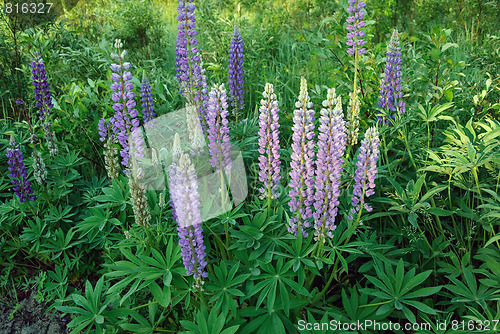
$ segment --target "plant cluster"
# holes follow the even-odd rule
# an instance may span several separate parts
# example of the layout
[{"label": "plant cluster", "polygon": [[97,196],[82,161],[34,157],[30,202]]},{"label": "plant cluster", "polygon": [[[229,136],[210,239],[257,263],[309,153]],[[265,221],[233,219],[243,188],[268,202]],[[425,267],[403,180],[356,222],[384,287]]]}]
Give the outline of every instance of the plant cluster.
[{"label": "plant cluster", "polygon": [[[178,37],[170,47],[173,60],[169,73],[163,77],[133,54],[148,48],[130,38],[104,42],[88,51],[101,53],[96,74],[70,84],[58,79],[57,61],[35,28],[24,36],[34,40],[32,49],[19,59],[33,59],[22,71],[31,74],[30,92],[12,101],[18,118],[0,120],[0,195],[4,200],[0,205],[0,298],[15,300],[19,291],[34,290],[38,301],[48,302],[50,311],[70,318],[68,328],[71,333],[143,333],[176,332],[205,334],[258,333],[315,333],[328,331],[318,323],[370,321],[430,324],[421,333],[442,333],[437,323],[459,324],[463,332],[478,330],[499,333],[500,307],[500,123],[498,119],[500,84],[498,74],[483,71],[497,67],[477,52],[474,67],[464,63],[458,51],[475,50],[473,37],[456,41],[451,29],[411,35],[393,29],[387,44],[370,41],[373,25],[369,1],[348,0],[344,10],[279,42],[258,26],[262,25],[278,30],[285,17],[278,3],[268,7],[242,2],[240,6],[261,8],[263,17],[253,19],[228,3],[209,13],[209,2],[179,0],[167,34]],[[297,16],[308,20],[321,6],[298,1]],[[210,25],[230,9],[239,13],[218,26]],[[481,84],[471,84],[465,73],[481,78]],[[153,132],[170,145],[159,146]],[[284,54],[300,55],[293,64]],[[148,36],[138,24],[136,34]],[[275,55],[272,43],[281,43]],[[236,172],[241,168],[247,173],[242,177]],[[144,8],[135,0],[131,7]],[[360,333],[376,332],[368,327]],[[311,329],[301,323],[317,324]]]}]

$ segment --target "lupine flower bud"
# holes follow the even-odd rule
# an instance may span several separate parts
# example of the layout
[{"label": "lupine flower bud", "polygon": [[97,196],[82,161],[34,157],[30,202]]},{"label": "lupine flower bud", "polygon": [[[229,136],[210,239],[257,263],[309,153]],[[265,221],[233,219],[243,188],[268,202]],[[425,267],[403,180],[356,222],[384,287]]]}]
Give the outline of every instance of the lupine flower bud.
[{"label": "lupine flower bud", "polygon": [[365,203],[366,198],[374,194],[377,160],[379,156],[379,134],[376,128],[372,127],[366,130],[367,131],[359,149],[358,159],[355,167],[357,167],[354,178],[355,182],[353,190],[353,195],[351,199],[353,207],[351,210],[351,215],[348,216],[349,221],[353,219],[352,215],[356,214],[364,208],[369,212],[372,211],[372,207]]},{"label": "lupine flower bud", "polygon": [[151,218],[147,201],[146,192],[146,187],[139,182],[138,179],[134,179],[131,173],[128,174],[129,180],[129,185],[132,204],[134,214],[135,222],[140,225],[144,227],[148,227],[150,222]]},{"label": "lupine flower bud", "polygon": [[158,205],[160,208],[164,208],[166,205],[165,196],[164,192],[162,192],[159,194]]},{"label": "lupine flower bud", "polygon": [[358,91],[349,93],[350,98],[348,110],[347,125],[347,145],[355,145],[358,143],[359,125],[359,120],[360,104],[358,96]]},{"label": "lupine flower bud", "polygon": [[201,224],[201,218],[199,208],[199,198],[197,180],[194,167],[190,159],[188,154],[174,154],[173,161],[173,173],[170,173],[170,189],[171,199],[174,205],[176,214],[176,220],[178,224],[179,244],[182,248],[181,252],[185,268],[188,275],[192,273],[198,284],[201,282],[202,278],[208,276],[204,269],[206,265],[205,256],[206,256]]},{"label": "lupine flower bud", "polygon": [[365,26],[365,22],[363,20],[365,12],[363,9],[366,5],[363,1],[357,0],[348,0],[349,7],[348,8],[348,12],[353,16],[349,16],[346,21],[347,23],[347,29],[349,32],[347,35],[348,40],[346,44],[349,46],[347,51],[350,55],[354,55],[356,52],[360,55],[366,54],[366,49],[362,47],[365,43],[364,37],[366,33],[362,30]]},{"label": "lupine flower bud", "polygon": [[189,139],[191,143],[192,151],[190,152],[192,156],[197,156],[201,155],[204,151],[206,145],[206,141],[203,132],[199,119],[197,115],[197,112],[194,106],[188,103],[186,109],[187,124]]},{"label": "lupine flower bud", "polygon": [[32,155],[33,161],[33,167],[32,165],[34,172],[33,174],[37,183],[41,186],[45,183],[47,176],[47,171],[42,157],[41,152],[37,152],[33,151]]},{"label": "lupine flower bud", "polygon": [[337,207],[339,203],[338,199],[340,192],[342,165],[342,159],[346,145],[345,122],[343,119],[341,98],[335,96],[335,89],[328,89],[327,99],[323,103],[323,107],[320,112],[321,113],[318,140],[318,149],[316,165],[316,189],[314,206],[316,210],[314,214],[315,226],[315,239],[324,244],[326,236],[333,237],[332,232],[336,229],[335,220],[338,211]]},{"label": "lupine flower bud", "polygon": [[117,160],[117,150],[114,146],[116,141],[115,136],[109,135],[104,146],[104,152],[105,166],[107,174],[110,179],[114,179],[118,177],[119,169],[119,163]]},{"label": "lupine flower bud", "polygon": [[[395,113],[399,112],[399,114],[405,113],[405,104],[402,98],[403,96],[401,82],[401,71],[402,67],[401,65],[402,61],[401,56],[401,47],[399,47],[399,35],[398,30],[394,29],[388,48],[386,55],[386,62],[384,74],[384,79],[380,86],[379,106],[391,113],[393,118],[395,117]],[[390,122],[382,117],[382,116],[378,116],[378,121],[385,123]]]},{"label": "lupine flower bud", "polygon": [[33,201],[37,198],[33,194],[33,190],[30,182],[27,178],[27,171],[23,161],[24,159],[23,154],[19,147],[19,143],[17,145],[12,135],[9,145],[11,146],[7,148],[6,156],[10,159],[8,159],[8,170],[10,171],[9,175],[12,179],[10,183],[14,185],[13,192],[18,196],[21,203],[27,200]]},{"label": "lupine flower bud", "polygon": [[266,83],[261,102],[259,121],[259,160],[259,181],[265,184],[260,188],[260,192],[267,198],[275,198],[280,195],[276,193],[280,180],[280,156],[279,151],[280,147],[279,140],[279,110],[278,105],[272,84]]},{"label": "lupine flower bud", "polygon": [[48,144],[49,155],[52,156],[57,156],[58,152],[58,148],[56,143],[55,142],[55,132],[50,130],[50,123],[46,123],[43,125],[48,125],[45,128],[45,138]]},{"label": "lupine flower bud", "polygon": [[244,104],[243,95],[243,44],[240,32],[236,25],[233,35],[231,39],[229,51],[229,68],[228,72],[229,82],[229,100],[231,101],[231,105],[234,109],[235,113],[237,113],[238,109],[242,109]]},{"label": "lupine flower bud", "polygon": [[209,143],[210,161],[213,168],[214,167],[218,173],[222,168],[228,176],[231,168],[231,150],[227,116],[228,118],[228,108],[226,92],[223,84],[213,86],[209,95],[209,102],[207,110],[207,119],[208,131],[207,129]]},{"label": "lupine flower bud", "polygon": [[147,126],[154,126],[154,117],[155,119],[154,106],[152,92],[151,85],[144,71],[141,86],[141,94],[142,110],[144,122]]},{"label": "lupine flower bud", "polygon": [[289,195],[291,199],[289,203],[290,209],[295,215],[290,220],[290,226],[288,231],[296,235],[299,228],[304,236],[307,237],[306,228],[310,226],[309,220],[312,216],[312,211],[311,207],[313,202],[314,188],[314,139],[314,114],[313,105],[308,95],[306,78],[302,77],[301,81],[299,98],[295,105],[297,109],[294,112],[293,123],[292,148],[293,152],[291,156],[290,187]]}]

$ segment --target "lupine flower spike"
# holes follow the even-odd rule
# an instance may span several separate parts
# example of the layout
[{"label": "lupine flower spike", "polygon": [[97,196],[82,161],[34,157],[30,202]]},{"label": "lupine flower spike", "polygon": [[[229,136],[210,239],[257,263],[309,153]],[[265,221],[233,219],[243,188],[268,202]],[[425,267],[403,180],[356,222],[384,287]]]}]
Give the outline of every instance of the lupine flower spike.
[{"label": "lupine flower spike", "polygon": [[363,9],[366,5],[363,1],[357,0],[348,0],[349,7],[348,8],[348,12],[352,15],[347,18],[346,22],[348,23],[347,28],[349,32],[347,35],[348,40],[346,44],[350,47],[347,51],[350,55],[355,55],[356,51],[360,55],[366,54],[366,49],[362,47],[365,43],[364,37],[366,33],[362,30],[365,26],[365,22],[363,20],[365,13]]},{"label": "lupine flower spike", "polygon": [[24,159],[23,154],[19,147],[19,143],[17,145],[12,135],[10,141],[7,151],[6,155],[8,158],[8,170],[10,171],[9,175],[12,179],[11,182],[14,186],[13,191],[18,196],[20,204],[21,203],[27,200],[33,201],[37,198],[33,194],[33,190],[30,182],[27,178],[27,171],[23,161]]},{"label": "lupine flower spike", "polygon": [[194,0],[179,0],[177,9],[178,31],[176,43],[175,63],[177,72],[176,76],[180,85],[180,93],[184,95],[188,103],[196,106],[204,130],[206,123],[205,114],[205,110],[208,98],[207,93],[206,78],[199,53],[198,44],[196,37],[195,8]]},{"label": "lupine flower spike", "polygon": [[239,29],[236,25],[230,44],[229,53],[229,68],[228,72],[229,82],[229,101],[230,99],[237,121],[239,112],[243,107],[244,102],[243,95],[243,43]]},{"label": "lupine flower spike", "polygon": [[228,108],[226,92],[223,84],[213,86],[209,95],[209,102],[207,110],[208,137],[209,143],[210,161],[213,168],[218,172],[222,169],[228,176],[231,168],[231,150],[227,116],[228,118]]},{"label": "lupine flower spike", "polygon": [[320,112],[321,113],[318,140],[318,149],[316,165],[316,190],[314,200],[315,213],[313,214],[315,223],[315,240],[324,245],[326,237],[333,237],[332,232],[336,229],[335,220],[337,214],[339,202],[338,199],[340,192],[342,165],[342,160],[346,146],[345,122],[343,119],[341,97],[336,98],[335,89],[328,89],[327,99],[323,103],[323,107]]},{"label": "lupine flower spike", "polygon": [[279,140],[279,112],[278,103],[273,88],[272,84],[266,83],[261,102],[259,121],[259,137],[259,181],[263,183],[264,187],[259,188],[263,197],[268,199],[268,214],[270,211],[270,206],[271,200],[279,196],[277,189],[281,178],[280,173],[280,156],[279,151],[280,147]]},{"label": "lupine flower spike", "polygon": [[178,225],[179,244],[181,247],[181,253],[186,271],[188,275],[193,274],[196,281],[196,286],[200,288],[203,283],[202,278],[208,276],[204,269],[207,263],[205,259],[206,256],[201,224],[201,218],[199,208],[199,198],[197,180],[194,167],[188,155],[181,152],[173,153],[173,163],[174,167],[170,173],[170,187],[171,199],[175,208],[176,218]]},{"label": "lupine flower spike", "polygon": [[[122,51],[123,45],[118,38],[114,45],[118,52],[111,54],[111,57],[117,60],[120,64],[111,64],[111,69],[114,73],[111,76],[111,80],[114,81],[110,88],[115,92],[112,95],[114,114],[111,118],[112,129],[117,138],[121,146],[120,154],[122,158],[121,164],[129,168],[129,136],[135,131],[139,129],[138,111],[135,109],[136,103],[134,99],[135,95],[132,90],[134,89],[134,85],[131,81],[133,77],[131,72],[128,71],[132,65],[128,62],[123,62],[123,58],[128,54],[126,50]],[[137,146],[143,145],[143,143],[138,141]],[[142,137],[137,140],[141,141]],[[137,152],[141,152],[139,149]]]},{"label": "lupine flower spike", "polygon": [[144,227],[148,227],[151,217],[149,210],[146,194],[146,187],[140,183],[140,177],[134,178],[131,172],[126,175],[129,177],[129,185],[132,204],[134,214],[135,222],[139,225]]},{"label": "lupine flower spike", "polygon": [[110,179],[114,179],[118,177],[119,169],[119,163],[117,159],[117,150],[114,145],[117,141],[115,134],[111,133],[110,124],[106,122],[104,118],[101,118],[99,121],[98,126],[100,138],[101,141],[105,141],[104,148],[104,152],[105,166],[107,174]]},{"label": "lupine flower spike", "polygon": [[40,186],[42,186],[45,182],[47,178],[47,172],[46,168],[41,152],[33,150],[32,154],[33,162],[33,169],[34,173],[33,174],[35,179]]},{"label": "lupine flower spike", "polygon": [[[401,114],[405,112],[405,104],[402,98],[403,96],[401,82],[401,71],[402,67],[401,50],[398,31],[395,29],[392,34],[386,55],[386,62],[384,74],[384,79],[380,87],[379,107],[384,109],[395,118],[395,114],[397,113]],[[387,123],[390,121],[379,115],[378,118],[379,123]]]},{"label": "lupine flower spike", "polygon": [[352,221],[355,214],[359,215],[357,221],[359,221],[363,208],[369,212],[373,210],[366,202],[366,198],[374,194],[377,161],[379,156],[379,133],[375,127],[370,127],[367,131],[359,149],[358,160],[355,167],[357,167],[354,178],[355,182],[353,190],[353,195],[351,199],[352,205],[351,213],[347,218]]},{"label": "lupine flower spike", "polygon": [[358,144],[359,124],[360,102],[359,103],[358,91],[353,91],[355,92],[349,93],[350,99],[348,108],[347,123],[347,144],[352,146]]},{"label": "lupine flower spike", "polygon": [[363,30],[365,26],[364,18],[365,12],[363,8],[367,5],[362,0],[348,0],[348,12],[352,15],[347,18],[347,44],[349,47],[347,51],[350,55],[354,56],[354,69],[353,90],[351,95],[350,93],[350,105],[348,111],[348,130],[347,145],[355,145],[357,142],[360,106],[360,102],[358,96],[358,90],[357,86],[358,76],[358,68],[359,56],[365,54],[367,50],[362,46],[366,43],[364,39],[365,33]]},{"label": "lupine flower spike", "polygon": [[51,124],[48,118],[53,107],[51,94],[44,62],[41,56],[35,51],[35,55],[32,59],[31,68],[36,104],[39,114],[39,118],[42,122],[42,127],[44,128],[45,136],[48,146],[50,156],[56,156],[58,152],[58,148],[55,142],[55,134],[51,129]]},{"label": "lupine flower spike", "polygon": [[314,139],[314,114],[313,105],[308,95],[306,78],[302,77],[301,81],[299,98],[295,105],[297,109],[294,111],[293,124],[292,146],[291,165],[289,190],[290,201],[289,203],[290,209],[295,215],[290,220],[290,226],[288,231],[296,236],[299,228],[303,236],[307,237],[306,228],[310,226],[308,219],[312,218],[312,209],[314,190]]},{"label": "lupine flower spike", "polygon": [[141,84],[141,102],[143,117],[145,126],[154,126],[154,117],[155,119],[154,106],[152,92],[151,85],[144,71],[143,76]]}]

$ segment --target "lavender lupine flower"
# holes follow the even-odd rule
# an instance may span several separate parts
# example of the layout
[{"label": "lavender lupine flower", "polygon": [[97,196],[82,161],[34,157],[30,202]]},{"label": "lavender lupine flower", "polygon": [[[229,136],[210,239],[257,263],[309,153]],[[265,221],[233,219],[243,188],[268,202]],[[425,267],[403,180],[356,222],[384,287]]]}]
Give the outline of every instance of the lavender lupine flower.
[{"label": "lavender lupine flower", "polygon": [[259,154],[259,181],[264,183],[264,187],[259,188],[262,195],[269,199],[278,197],[277,189],[281,178],[280,173],[280,156],[279,151],[280,147],[279,140],[279,110],[278,105],[272,84],[266,83],[263,95],[264,99],[260,100],[261,106],[259,109],[260,113],[259,119]]},{"label": "lavender lupine flower", "polygon": [[229,100],[231,101],[231,105],[234,109],[235,114],[238,113],[238,110],[243,108],[244,101],[243,98],[243,44],[240,32],[238,27],[236,25],[233,35],[231,39],[229,51],[229,68],[228,72],[229,82],[228,84],[229,88]]},{"label": "lavender lupine flower", "polygon": [[172,211],[172,219],[177,222],[177,217],[174,202],[172,199],[173,197],[173,188],[176,178],[177,169],[177,165],[183,153],[180,143],[180,138],[177,132],[174,137],[172,152],[172,162],[169,168],[169,174],[168,178],[170,193],[170,204]]},{"label": "lavender lupine flower", "polygon": [[357,169],[356,170],[354,179],[355,183],[351,200],[353,207],[351,210],[351,214],[347,218],[350,220],[354,219],[352,215],[360,213],[364,207],[369,213],[373,209],[365,202],[366,198],[374,194],[376,171],[377,160],[379,156],[379,134],[375,126],[367,129],[363,140],[359,149],[358,160],[356,164]]},{"label": "lavender lupine flower", "polygon": [[21,203],[27,200],[33,201],[37,198],[33,194],[33,190],[30,182],[27,178],[27,171],[23,161],[24,159],[23,154],[19,147],[19,144],[16,144],[13,136],[11,136],[10,143],[10,147],[7,148],[8,166],[9,164],[8,170],[10,171],[9,175],[12,179],[10,183],[14,185],[13,192],[18,196]]},{"label": "lavender lupine flower", "polygon": [[302,77],[301,81],[299,98],[295,105],[297,109],[294,112],[293,123],[292,148],[293,152],[291,156],[290,187],[289,195],[291,199],[289,203],[290,209],[295,215],[290,220],[290,226],[288,231],[296,235],[299,228],[304,236],[307,237],[306,228],[310,226],[308,219],[312,217],[312,209],[314,190],[314,164],[313,160],[314,156],[314,110],[312,110],[313,105],[308,95],[306,78]]},{"label": "lavender lupine flower", "polygon": [[323,103],[323,107],[320,112],[321,112],[318,140],[318,149],[316,165],[316,180],[315,184],[316,188],[314,205],[316,212],[313,214],[315,222],[315,240],[324,243],[326,236],[333,237],[332,232],[336,229],[335,220],[338,211],[337,207],[339,204],[338,198],[340,193],[340,180],[342,169],[342,158],[344,154],[346,145],[345,121],[343,119],[341,97],[336,98],[335,89],[328,89],[327,98]]},{"label": "lavender lupine flower", "polygon": [[346,29],[350,32],[346,35],[348,39],[347,44],[350,48],[346,51],[351,55],[355,55],[356,51],[360,55],[366,54],[366,49],[361,47],[366,43],[364,39],[365,33],[362,29],[365,27],[365,23],[363,20],[365,13],[363,9],[366,5],[363,1],[357,0],[348,0],[349,7],[348,8],[348,12],[353,16],[349,16],[346,21],[348,24]]},{"label": "lavender lupine flower", "polygon": [[218,173],[222,168],[228,176],[231,168],[231,150],[227,116],[228,116],[228,108],[226,92],[223,84],[213,86],[209,95],[209,102],[207,110],[207,122],[208,128],[207,130],[209,143],[210,161],[212,166]]},{"label": "lavender lupine flower", "polygon": [[205,259],[206,256],[201,224],[201,218],[199,208],[199,198],[197,181],[194,166],[191,162],[188,154],[181,154],[179,159],[172,163],[176,165],[170,179],[170,187],[171,199],[174,204],[178,226],[179,244],[182,248],[181,253],[186,271],[189,276],[192,273],[198,284],[202,282],[202,278],[208,276],[204,269],[207,263]]},{"label": "lavender lupine flower", "polygon": [[109,123],[104,120],[106,119],[102,118],[101,118],[98,123],[98,129],[100,137],[100,141],[104,142],[108,133],[109,127]]},{"label": "lavender lupine flower", "polygon": [[[380,87],[379,107],[380,107],[386,110],[391,114],[394,119],[395,113],[399,112],[399,114],[405,113],[405,104],[402,98],[403,96],[401,82],[401,71],[402,67],[401,50],[398,31],[394,28],[386,55],[386,62],[384,74],[384,80]],[[389,120],[385,120],[382,116],[378,116],[378,121],[386,123]]]},{"label": "lavender lupine flower", "polygon": [[204,73],[203,66],[199,53],[198,45],[195,18],[194,12],[195,8],[194,0],[179,0],[177,10],[178,14],[177,19],[179,21],[175,55],[176,75],[180,85],[180,93],[184,95],[189,103],[195,105],[198,111],[200,120],[204,129],[206,122],[204,108],[205,110],[208,101],[206,81],[206,77]]},{"label": "lavender lupine flower", "polygon": [[355,145],[358,143],[359,125],[360,102],[358,96],[358,91],[356,91],[349,93],[350,99],[348,108],[347,119],[347,145]]},{"label": "lavender lupine flower", "polygon": [[141,97],[143,118],[145,124],[149,123],[149,125],[154,126],[153,121],[155,117],[154,108],[151,85],[145,73],[143,73],[143,77],[141,85]]},{"label": "lavender lupine flower", "polygon": [[31,67],[32,77],[34,89],[36,104],[39,114],[39,118],[44,121],[50,114],[50,112],[53,107],[50,89],[43,59],[36,51],[33,59],[32,57]]},{"label": "lavender lupine flower", "polygon": [[[128,71],[132,65],[127,62],[122,62],[127,53],[126,50],[120,50],[124,46],[118,38],[114,45],[118,52],[111,54],[111,57],[118,60],[119,64],[112,64],[110,69],[114,72],[111,76],[111,80],[114,81],[110,88],[116,93],[112,93],[113,107],[115,111],[114,115],[110,120],[112,125],[112,129],[116,136],[122,148],[120,152],[122,159],[121,164],[129,168],[129,136],[131,132],[139,128],[138,111],[135,109],[136,103],[134,99],[135,95],[132,91],[134,87],[132,81],[133,75]],[[138,145],[143,145],[143,143],[138,143]],[[142,140],[141,136],[138,140]]]}]

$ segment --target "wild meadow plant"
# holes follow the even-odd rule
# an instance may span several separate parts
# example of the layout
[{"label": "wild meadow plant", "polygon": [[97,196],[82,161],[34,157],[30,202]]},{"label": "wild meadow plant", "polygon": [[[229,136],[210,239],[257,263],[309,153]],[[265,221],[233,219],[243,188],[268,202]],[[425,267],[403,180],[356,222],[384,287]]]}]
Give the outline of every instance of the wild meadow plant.
[{"label": "wild meadow plant", "polygon": [[50,156],[56,156],[58,152],[58,148],[55,139],[55,133],[51,129],[51,124],[49,118],[53,107],[52,98],[48,81],[47,73],[45,69],[45,65],[43,60],[39,53],[35,52],[34,58],[32,58],[31,66],[32,80],[36,103],[36,107],[38,110],[39,118],[42,122],[42,126],[45,133],[45,139],[47,142]]},{"label": "wild meadow plant", "polygon": [[203,270],[207,264],[205,258],[206,256],[201,224],[200,207],[197,179],[195,171],[195,167],[188,154],[183,153],[180,144],[179,134],[176,134],[174,138],[172,161],[169,172],[169,189],[171,197],[172,205],[175,210],[175,220],[178,224],[177,228],[182,257],[187,276],[192,274],[196,282],[195,287],[202,290],[203,278],[209,275]]},{"label": "wild meadow plant", "polygon": [[347,51],[350,55],[354,57],[354,68],[353,89],[351,94],[347,116],[347,130],[348,134],[347,139],[347,144],[350,146],[356,145],[358,141],[359,114],[360,110],[359,99],[359,90],[357,86],[359,66],[359,57],[365,54],[366,50],[363,46],[367,42],[364,40],[365,34],[364,30],[365,24],[364,20],[365,10],[363,9],[366,5],[365,2],[358,0],[349,0],[348,5],[349,3],[348,12],[352,15],[347,18],[347,46],[349,47]]},{"label": "wild meadow plant", "polygon": [[290,164],[291,169],[290,173],[289,192],[290,200],[289,205],[290,209],[294,216],[290,218],[288,231],[295,235],[300,231],[305,238],[309,235],[306,230],[310,225],[309,219],[312,218],[312,206],[314,199],[314,148],[315,144],[314,139],[314,115],[313,104],[310,100],[307,89],[307,80],[303,77],[301,77],[300,92],[295,107],[293,121],[292,148],[293,152],[291,158],[292,160]]},{"label": "wild meadow plant", "polygon": [[20,203],[27,201],[33,201],[37,198],[33,193],[31,183],[28,179],[28,173],[25,165],[23,161],[24,159],[23,153],[20,149],[20,146],[16,142],[12,135],[9,144],[6,155],[8,159],[8,170],[10,171],[9,176],[12,179],[10,183],[14,185],[13,189],[14,193],[18,196]]},{"label": "wild meadow plant", "polygon": [[228,84],[229,90],[229,98],[233,112],[237,123],[238,121],[238,115],[244,107],[244,100],[243,96],[244,92],[243,87],[243,60],[244,56],[243,51],[243,43],[239,28],[236,25],[232,36],[229,48],[229,63],[228,76],[229,80]]},{"label": "wild meadow plant", "polygon": [[[76,333],[183,331],[191,333],[233,334],[301,333],[300,321],[318,324],[329,317],[351,321],[398,319],[413,322],[451,319],[456,316],[492,323],[498,316],[498,194],[498,140],[500,124],[496,120],[460,122],[462,106],[449,115],[440,115],[454,104],[424,106],[411,99],[424,123],[412,116],[403,99],[402,57],[398,31],[394,30],[386,54],[384,75],[380,82],[371,65],[360,71],[361,63],[381,65],[380,46],[365,50],[365,5],[363,1],[349,0],[347,31],[347,57],[354,65],[353,76],[330,78],[337,90],[318,83],[310,97],[306,79],[302,76],[297,100],[285,98],[290,90],[280,62],[269,63],[277,72],[267,71],[265,81],[250,75],[243,80],[243,43],[239,29],[235,27],[229,48],[228,83],[212,85],[208,93],[202,58],[214,65],[212,53],[203,54],[198,48],[196,12],[201,20],[229,24],[209,11],[204,1],[180,0],[177,9],[176,76],[180,86],[180,96],[162,98],[163,104],[154,104],[156,93],[144,72],[137,88],[130,59],[119,40],[114,45],[111,94],[91,95],[103,85],[93,79],[73,85],[85,90],[53,100],[42,58],[36,53],[31,68],[40,132],[26,119],[32,136],[4,142],[7,149],[5,168],[17,198],[0,205],[0,250],[0,292],[11,281],[24,288],[25,272],[16,263],[26,256],[35,267],[48,268],[33,279],[42,299],[54,302],[55,308],[74,317],[68,325]],[[98,122],[98,134],[104,150],[86,160],[97,160],[95,165],[79,163],[78,148],[66,140],[65,127],[97,113],[94,102],[107,102],[114,113]],[[185,105],[186,134],[175,133],[172,146],[147,152],[141,133],[159,122],[162,111],[181,102]],[[257,166],[258,183],[244,202],[230,201],[237,163],[230,158],[236,154],[236,145],[241,146],[244,165]],[[252,42],[251,52],[245,52],[247,62],[259,63],[270,48],[252,48],[268,37],[254,36],[262,27],[242,31]],[[483,114],[497,87],[493,78],[477,96],[473,115]],[[380,87],[379,107],[385,111],[375,119],[360,119],[360,113]],[[229,123],[229,118],[243,109],[244,84],[248,86],[245,110],[255,110],[255,115],[242,122]],[[140,162],[142,158],[157,169],[166,169],[156,175],[162,188],[158,194],[148,186],[155,173]],[[57,131],[57,139],[50,126],[51,110],[60,110]],[[416,58],[411,71],[435,71]],[[265,82],[261,98],[252,106],[256,86]],[[57,153],[50,141],[65,149],[46,162],[43,158]],[[220,43],[218,53],[228,56],[227,45]],[[98,138],[95,129],[89,129],[89,143]],[[229,208],[215,217],[220,201]],[[398,127],[381,126],[396,117]],[[302,73],[322,76],[311,67]],[[314,111],[312,99],[324,100]],[[43,133],[46,141],[39,143],[35,133]],[[203,184],[213,176],[214,189]],[[434,47],[442,53],[451,43]],[[367,79],[364,93],[360,76]],[[284,107],[295,101],[295,110]],[[426,57],[417,42],[414,47]],[[441,147],[431,142],[443,139]],[[328,21],[320,29],[330,29]],[[314,55],[298,55],[311,60]],[[32,162],[32,172],[24,165]],[[27,108],[21,100],[15,105]],[[73,104],[65,103],[75,95]]]},{"label": "wild meadow plant", "polygon": [[[403,114],[405,111],[405,103],[402,98],[403,96],[401,81],[402,60],[401,55],[401,50],[398,31],[394,28],[386,55],[386,63],[384,73],[383,81],[380,86],[379,106],[385,110],[387,114],[394,118],[396,117],[396,114]],[[379,114],[377,118],[380,123],[386,124],[390,122],[385,116]]]},{"label": "wild meadow plant", "polygon": [[205,114],[208,100],[208,93],[206,81],[206,77],[204,73],[203,65],[198,46],[196,26],[195,5],[194,0],[179,0],[177,8],[178,33],[177,34],[175,58],[176,74],[177,79],[180,85],[180,92],[185,98],[188,104],[195,106],[203,129],[206,130],[207,123]]},{"label": "wild meadow plant", "polygon": [[281,179],[280,170],[281,163],[280,159],[279,126],[279,110],[277,98],[272,84],[266,82],[263,94],[263,98],[260,102],[259,129],[259,174],[259,181],[263,183],[263,187],[259,189],[263,198],[267,199],[268,216],[271,210],[271,201],[280,195],[277,191]]},{"label": "wild meadow plant", "polygon": [[338,210],[341,180],[343,157],[346,145],[346,132],[342,109],[341,97],[335,95],[335,89],[328,89],[327,99],[323,101],[323,107],[320,112],[317,159],[316,164],[316,171],[314,205],[315,211],[313,215],[315,223],[314,239],[321,244],[325,244],[326,237],[333,237],[332,233],[336,229],[335,220],[337,216]]}]

